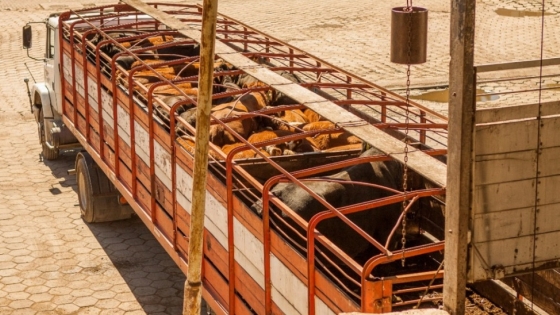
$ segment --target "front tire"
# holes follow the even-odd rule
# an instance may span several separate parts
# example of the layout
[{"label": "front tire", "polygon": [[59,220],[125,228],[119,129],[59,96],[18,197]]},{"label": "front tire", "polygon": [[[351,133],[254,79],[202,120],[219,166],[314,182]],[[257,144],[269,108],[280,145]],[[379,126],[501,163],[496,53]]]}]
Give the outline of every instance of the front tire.
[{"label": "front tire", "polygon": [[80,152],[76,158],[76,176],[78,187],[78,195],[81,214],[84,221],[88,223],[113,221],[127,219],[134,213],[130,206],[119,203],[119,193],[114,186],[103,172],[93,160],[89,154],[85,152]]},{"label": "front tire", "polygon": [[46,143],[46,132],[43,114],[41,109],[40,108],[38,117],[39,117],[38,125],[38,129],[40,142],[42,146],[42,155],[43,159],[48,160],[54,160],[58,159],[60,153],[58,148],[51,149]]},{"label": "front tire", "polygon": [[48,160],[54,160],[58,159],[59,155],[59,149],[52,149],[47,146],[43,141],[42,146],[42,153],[43,159]]}]

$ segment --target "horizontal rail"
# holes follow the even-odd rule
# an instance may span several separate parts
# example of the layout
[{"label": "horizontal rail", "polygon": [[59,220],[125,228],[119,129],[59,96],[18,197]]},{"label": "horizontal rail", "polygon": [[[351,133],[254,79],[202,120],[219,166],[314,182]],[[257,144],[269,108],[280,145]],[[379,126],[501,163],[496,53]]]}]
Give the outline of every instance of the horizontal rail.
[{"label": "horizontal rail", "polygon": [[474,67],[477,73],[490,72],[496,71],[511,70],[535,67],[543,66],[560,65],[560,57],[556,57],[558,58],[553,58],[538,60],[515,61],[513,62],[501,63],[478,65]]}]

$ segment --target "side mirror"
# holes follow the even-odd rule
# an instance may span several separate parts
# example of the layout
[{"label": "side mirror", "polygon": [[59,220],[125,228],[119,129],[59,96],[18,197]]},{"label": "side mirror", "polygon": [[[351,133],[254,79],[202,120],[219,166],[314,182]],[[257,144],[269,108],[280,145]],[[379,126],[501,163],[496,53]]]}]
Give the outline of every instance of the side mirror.
[{"label": "side mirror", "polygon": [[32,46],[32,29],[31,25],[25,25],[23,28],[23,48],[28,49],[30,49]]}]

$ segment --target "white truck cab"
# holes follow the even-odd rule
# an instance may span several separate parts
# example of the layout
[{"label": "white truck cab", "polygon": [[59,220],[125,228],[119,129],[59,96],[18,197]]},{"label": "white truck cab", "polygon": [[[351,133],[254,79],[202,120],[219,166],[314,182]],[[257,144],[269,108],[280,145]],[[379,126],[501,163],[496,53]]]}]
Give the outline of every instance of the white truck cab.
[{"label": "white truck cab", "polygon": [[[43,82],[34,82],[30,89],[28,84],[27,86],[31,110],[37,120],[39,138],[42,148],[42,154],[44,159],[49,160],[53,160],[58,158],[60,150],[78,147],[80,146],[79,142],[69,130],[64,125],[62,119],[62,102],[60,72],[60,48],[58,34],[58,14],[51,14],[45,22],[40,22],[46,24],[46,42],[44,58],[40,59],[29,56],[29,48],[31,48],[32,40],[31,23],[27,23],[23,28],[23,47],[28,50],[28,56],[33,59],[44,62],[44,73]],[[29,80],[25,79],[27,85]]]}]

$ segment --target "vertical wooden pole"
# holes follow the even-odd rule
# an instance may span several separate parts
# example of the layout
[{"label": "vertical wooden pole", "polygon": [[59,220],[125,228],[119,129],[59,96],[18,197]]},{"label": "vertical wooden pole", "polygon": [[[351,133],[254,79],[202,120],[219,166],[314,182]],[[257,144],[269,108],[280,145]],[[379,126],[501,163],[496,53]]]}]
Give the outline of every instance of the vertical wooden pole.
[{"label": "vertical wooden pole", "polygon": [[203,237],[205,210],[206,184],[208,157],[208,148],[213,76],[214,53],[218,0],[204,0],[202,14],[202,31],[200,59],[199,87],[195,145],[193,185],[188,260],[188,272],[185,284],[183,315],[199,315],[201,307],[201,282],[203,251]]},{"label": "vertical wooden pole", "polygon": [[472,198],[473,156],[473,138],[475,106],[474,40],[475,34],[475,7],[476,0],[451,0],[450,69],[449,131],[448,142],[448,160],[445,226],[446,235],[445,244],[444,308],[452,315],[463,315],[465,311],[465,296],[468,258],[467,253],[470,210]]}]

